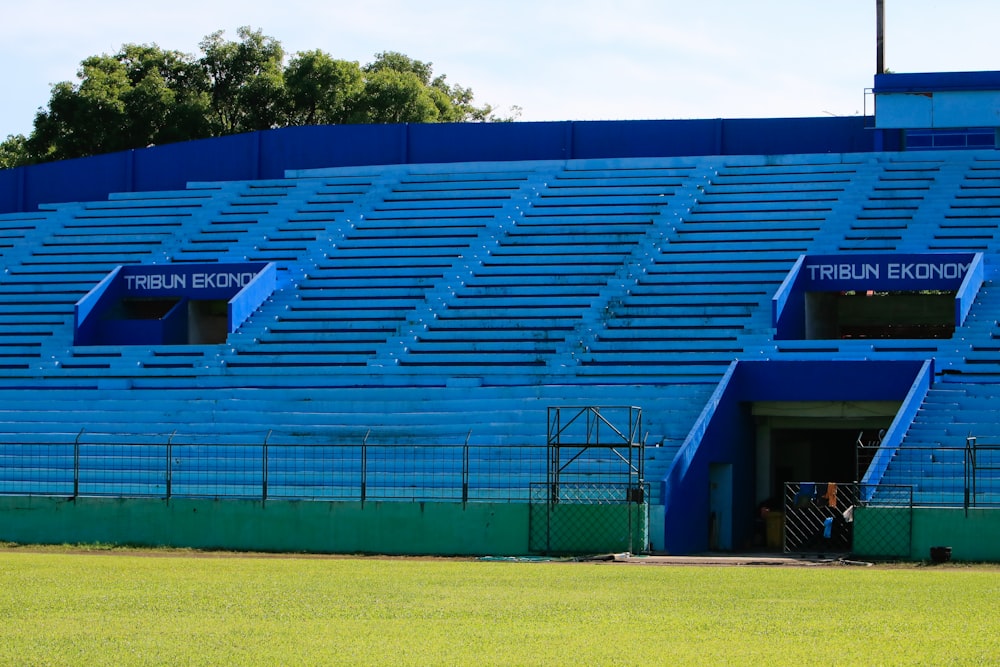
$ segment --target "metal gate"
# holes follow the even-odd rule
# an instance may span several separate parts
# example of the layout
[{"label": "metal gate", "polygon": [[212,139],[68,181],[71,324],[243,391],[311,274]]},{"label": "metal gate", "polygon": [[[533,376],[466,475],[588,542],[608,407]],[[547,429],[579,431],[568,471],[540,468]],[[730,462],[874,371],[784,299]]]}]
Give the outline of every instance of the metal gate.
[{"label": "metal gate", "polygon": [[634,488],[627,485],[601,483],[585,484],[561,484],[557,500],[552,498],[550,485],[543,483],[531,484],[529,527],[529,550],[533,553],[552,555],[578,555],[604,553],[645,553],[648,549],[648,503],[643,499],[648,498],[648,486],[638,495],[634,493]]},{"label": "metal gate", "polygon": [[901,485],[865,485],[854,483],[791,482],[785,485],[784,510],[784,552],[789,553],[814,553],[818,555],[848,554],[872,558],[889,559],[910,557],[912,538],[912,487]]},{"label": "metal gate", "polygon": [[546,482],[530,484],[529,547],[531,552],[544,554],[645,553],[648,549],[648,510],[649,488],[643,479],[644,446],[639,437],[641,432],[641,409],[636,407],[549,407],[548,412],[548,461]]}]

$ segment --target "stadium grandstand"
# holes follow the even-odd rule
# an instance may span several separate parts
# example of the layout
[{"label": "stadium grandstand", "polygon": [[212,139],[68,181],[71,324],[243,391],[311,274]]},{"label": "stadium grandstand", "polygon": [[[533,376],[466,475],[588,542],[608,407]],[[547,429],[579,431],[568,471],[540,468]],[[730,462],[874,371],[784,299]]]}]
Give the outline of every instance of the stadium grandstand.
[{"label": "stadium grandstand", "polygon": [[876,75],[873,114],[851,118],[535,123],[291,128],[0,171],[0,540],[41,543],[88,542],[290,551],[502,555],[621,552],[682,554],[766,550],[919,559],[945,548],[959,560],[1000,559],[1000,156],[996,149],[1000,72]]}]

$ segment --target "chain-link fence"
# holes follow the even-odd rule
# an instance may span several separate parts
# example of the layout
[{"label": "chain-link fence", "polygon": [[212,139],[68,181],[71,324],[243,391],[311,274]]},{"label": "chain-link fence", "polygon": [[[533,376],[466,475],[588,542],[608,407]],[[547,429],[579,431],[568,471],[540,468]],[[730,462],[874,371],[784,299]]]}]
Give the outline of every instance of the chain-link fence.
[{"label": "chain-link fence", "polygon": [[529,519],[529,550],[534,553],[552,555],[574,555],[604,553],[644,553],[648,551],[648,485],[596,483],[562,483],[555,487],[547,483],[531,484]]},{"label": "chain-link fence", "polygon": [[879,478],[882,483],[910,485],[913,490],[913,504],[918,507],[1000,507],[1000,445],[984,442],[970,435],[962,446],[936,446],[908,445],[890,448],[862,445],[859,437],[858,458],[861,472],[869,469],[865,461],[882,460],[884,472]]},{"label": "chain-link fence", "polygon": [[1000,444],[993,442],[985,442],[975,436],[969,436],[966,440],[966,507],[993,507],[1000,506]]},{"label": "chain-link fence", "polygon": [[854,528],[852,553],[860,557],[876,559],[907,559],[911,557],[912,544],[914,493],[913,486],[881,484],[879,485],[858,485],[861,502],[854,510]]},{"label": "chain-link fence", "polygon": [[785,484],[784,511],[784,551],[788,553],[814,553],[820,555],[850,554],[875,558],[908,558],[911,550],[913,491],[911,486],[865,485],[854,483],[793,482]]},{"label": "chain-link fence", "polygon": [[0,441],[0,495],[22,495],[187,498],[242,498],[263,499],[456,501],[461,502],[528,501],[530,483],[546,479],[547,450],[544,445],[480,445],[472,443],[379,444],[366,440],[358,443],[274,442],[265,437],[257,444],[213,442],[205,436],[82,433],[65,439],[29,442]]}]

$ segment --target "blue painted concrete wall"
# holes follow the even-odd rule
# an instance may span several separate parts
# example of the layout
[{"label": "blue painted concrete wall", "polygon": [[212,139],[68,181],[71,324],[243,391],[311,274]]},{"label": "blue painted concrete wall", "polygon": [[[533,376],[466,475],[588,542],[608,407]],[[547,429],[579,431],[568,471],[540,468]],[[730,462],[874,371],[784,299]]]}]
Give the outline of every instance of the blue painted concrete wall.
[{"label": "blue painted concrete wall", "polygon": [[419,163],[727,155],[867,152],[874,149],[874,133],[867,129],[865,116],[835,118],[609,121],[319,126],[295,127],[167,145],[0,171],[0,213],[34,211],[43,203],[104,200],[109,193],[182,189],[191,181],[221,181],[281,178],[287,169]]}]

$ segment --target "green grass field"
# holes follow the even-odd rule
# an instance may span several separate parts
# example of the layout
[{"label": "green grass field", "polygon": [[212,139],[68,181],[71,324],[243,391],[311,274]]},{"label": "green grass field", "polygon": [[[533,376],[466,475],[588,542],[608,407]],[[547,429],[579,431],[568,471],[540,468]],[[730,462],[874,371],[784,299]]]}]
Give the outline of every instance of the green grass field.
[{"label": "green grass field", "polygon": [[523,563],[357,558],[293,558],[129,551],[94,553],[0,549],[0,665],[285,665],[374,664],[389,665],[1000,665],[1000,569],[963,567],[717,567],[545,562]]}]

